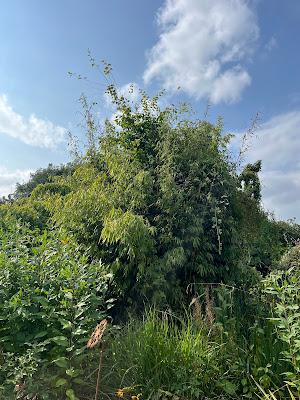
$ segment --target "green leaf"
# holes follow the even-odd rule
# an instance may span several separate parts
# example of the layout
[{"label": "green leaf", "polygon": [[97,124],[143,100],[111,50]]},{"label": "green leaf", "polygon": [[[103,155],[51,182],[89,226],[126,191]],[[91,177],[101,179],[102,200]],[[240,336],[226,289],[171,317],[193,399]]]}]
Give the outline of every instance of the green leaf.
[{"label": "green leaf", "polygon": [[67,337],[63,336],[58,336],[51,338],[52,341],[58,345],[63,347],[67,347],[69,346],[69,342]]},{"label": "green leaf", "polygon": [[59,320],[62,325],[63,329],[71,329],[72,327],[72,322],[64,319],[59,319]]},{"label": "green leaf", "polygon": [[67,384],[67,380],[63,378],[61,378],[57,380],[55,384],[56,387],[60,387],[65,385]]},{"label": "green leaf", "polygon": [[55,360],[53,360],[53,364],[54,362],[58,367],[66,369],[68,368],[68,362],[67,358],[63,357],[61,357]]},{"label": "green leaf", "polygon": [[217,385],[220,386],[227,394],[232,395],[236,394],[237,386],[231,382],[227,380],[225,380],[219,383],[221,384]]},{"label": "green leaf", "polygon": [[73,389],[69,389],[66,391],[66,395],[68,399],[73,400],[77,400],[77,398],[76,397]]},{"label": "green leaf", "polygon": [[35,339],[40,338],[41,338],[47,335],[48,332],[47,331],[43,331],[41,332],[36,335],[35,334]]}]

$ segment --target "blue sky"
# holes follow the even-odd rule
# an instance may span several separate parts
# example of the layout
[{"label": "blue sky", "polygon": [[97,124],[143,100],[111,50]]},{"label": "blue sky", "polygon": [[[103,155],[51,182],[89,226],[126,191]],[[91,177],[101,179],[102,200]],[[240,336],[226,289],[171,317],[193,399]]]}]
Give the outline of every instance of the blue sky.
[{"label": "blue sky", "polygon": [[69,78],[67,72],[72,71],[89,75],[96,83],[99,77],[90,74],[87,52],[88,47],[97,59],[105,59],[112,63],[117,84],[122,91],[130,82],[152,93],[161,88],[167,89],[167,101],[187,99],[201,118],[208,102],[210,106],[210,117],[213,122],[218,114],[223,116],[226,129],[240,134],[246,129],[257,112],[261,112],[261,123],[248,153],[248,160],[263,159],[262,181],[264,206],[279,218],[297,218],[300,222],[300,54],[299,50],[300,28],[300,0],[247,0],[112,0],[108,1],[90,0],[81,1],[65,0],[11,0],[2,3],[0,20],[0,196],[13,190],[15,182],[26,179],[30,172],[51,162],[57,164],[68,160],[66,141],[66,130],[81,135],[77,125],[80,120],[78,99],[82,90],[94,95],[99,91],[99,113],[109,115],[110,111],[102,96],[103,82],[87,85]]}]

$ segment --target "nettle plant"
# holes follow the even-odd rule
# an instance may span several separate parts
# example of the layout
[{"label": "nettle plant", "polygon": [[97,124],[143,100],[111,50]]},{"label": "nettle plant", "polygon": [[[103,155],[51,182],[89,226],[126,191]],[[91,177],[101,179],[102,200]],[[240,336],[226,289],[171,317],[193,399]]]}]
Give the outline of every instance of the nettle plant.
[{"label": "nettle plant", "polygon": [[10,399],[14,388],[17,392],[38,393],[39,398],[47,399],[54,388],[57,398],[77,399],[77,387],[84,391],[85,383],[83,379],[85,366],[88,361],[86,353],[86,341],[97,322],[105,317],[113,301],[106,298],[110,275],[100,262],[90,262],[71,238],[63,237],[54,231],[40,233],[16,222],[0,231],[0,242],[1,246],[0,263],[0,390]]},{"label": "nettle plant", "polygon": [[289,269],[277,271],[270,274],[263,282],[263,291],[269,298],[272,315],[271,320],[275,326],[278,339],[284,344],[284,348],[281,353],[282,359],[286,362],[287,366],[284,376],[287,383],[299,392],[300,390],[300,290],[299,286],[300,276],[300,269],[294,266]]}]

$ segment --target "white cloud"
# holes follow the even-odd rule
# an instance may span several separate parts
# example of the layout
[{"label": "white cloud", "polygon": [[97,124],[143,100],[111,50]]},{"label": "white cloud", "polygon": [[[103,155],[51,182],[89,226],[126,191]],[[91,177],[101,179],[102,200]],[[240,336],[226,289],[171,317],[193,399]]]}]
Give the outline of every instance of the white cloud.
[{"label": "white cloud", "polygon": [[300,168],[300,161],[299,157],[300,151],[300,111],[293,111],[275,116],[268,121],[262,124],[256,133],[257,139],[257,146],[253,146],[250,151],[249,156],[259,158],[266,160],[268,169],[278,169],[285,170],[290,169],[291,165],[294,167]]},{"label": "white cloud", "polygon": [[210,97],[212,102],[216,104],[226,99],[226,101],[231,103],[239,100],[241,93],[246,86],[250,85],[251,79],[249,75],[246,71],[239,67],[235,67],[230,70],[225,71],[222,75],[215,79],[213,83]]},{"label": "white cloud", "polygon": [[118,88],[118,93],[126,98],[133,103],[135,103],[141,98],[140,89],[137,83],[133,82],[130,82]]},{"label": "white cloud", "polygon": [[45,148],[54,148],[65,140],[66,129],[60,126],[54,125],[52,122],[38,118],[33,114],[27,119],[13,110],[8,101],[7,97],[4,95],[0,95],[0,134],[8,135],[21,141],[29,145]]},{"label": "white cloud", "polygon": [[154,79],[159,79],[167,90],[174,91],[179,86],[186,92],[198,99],[205,97],[214,103],[225,102],[233,102],[239,99],[243,90],[250,84],[251,78],[241,62],[247,59],[253,52],[255,43],[259,35],[259,30],[254,12],[249,6],[249,1],[243,0],[166,0],[158,15],[158,22],[161,32],[158,41],[149,53],[148,66],[144,73],[144,80],[147,84]]},{"label": "white cloud", "polygon": [[274,170],[262,172],[261,177],[263,185],[262,189],[263,195],[263,200],[264,208],[271,212],[273,212],[278,219],[286,219],[296,218],[297,222],[300,223],[300,169],[296,169],[295,171],[291,170],[285,172],[278,170]]},{"label": "white cloud", "polygon": [[5,196],[14,192],[16,183],[23,183],[27,181],[30,177],[30,173],[34,172],[31,170],[22,170],[18,169],[12,171],[7,169],[6,167],[0,166],[0,197]]},{"label": "white cloud", "polygon": [[282,218],[286,219],[296,217],[300,223],[300,160],[299,156],[300,152],[300,110],[285,113],[274,117],[261,125],[253,142],[248,154],[247,160],[251,162],[262,159],[262,174],[261,172],[263,201],[266,208],[271,211],[273,210],[278,218]]}]

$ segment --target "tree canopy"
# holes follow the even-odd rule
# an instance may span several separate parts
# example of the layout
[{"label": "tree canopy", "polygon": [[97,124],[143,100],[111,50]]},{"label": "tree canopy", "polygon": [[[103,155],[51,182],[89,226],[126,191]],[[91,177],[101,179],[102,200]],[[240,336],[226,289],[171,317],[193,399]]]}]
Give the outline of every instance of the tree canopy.
[{"label": "tree canopy", "polygon": [[155,303],[177,305],[181,300],[189,284],[197,282],[239,282],[244,285],[251,281],[256,272],[265,273],[280,256],[287,244],[285,240],[289,225],[282,232],[277,222],[269,218],[260,205],[261,192],[258,174],[262,163],[248,164],[240,174],[228,150],[231,136],[223,133],[221,119],[215,125],[207,121],[189,118],[186,107],[159,107],[160,95],[150,98],[142,91],[140,103],[134,105],[117,91],[113,85],[108,85],[107,92],[117,111],[113,121],[106,121],[104,131],[100,133],[90,105],[85,97],[82,102],[86,124],[88,147],[86,154],[75,164],[58,167],[51,166],[32,175],[31,180],[27,184],[18,186],[15,194],[16,202],[12,205],[6,205],[5,212],[13,213],[40,228],[48,224],[62,230],[86,247],[92,259],[101,259],[114,273],[119,298],[126,304],[133,302],[141,304],[147,300]]}]

